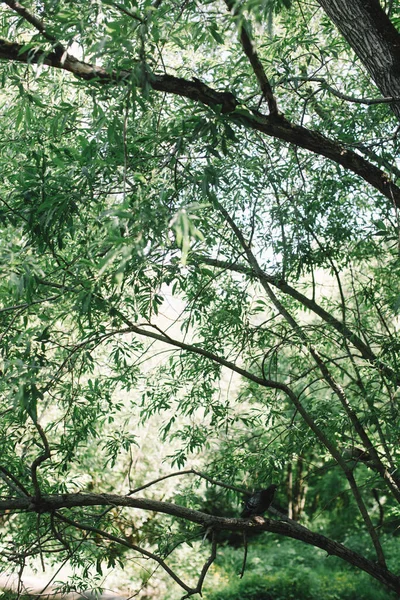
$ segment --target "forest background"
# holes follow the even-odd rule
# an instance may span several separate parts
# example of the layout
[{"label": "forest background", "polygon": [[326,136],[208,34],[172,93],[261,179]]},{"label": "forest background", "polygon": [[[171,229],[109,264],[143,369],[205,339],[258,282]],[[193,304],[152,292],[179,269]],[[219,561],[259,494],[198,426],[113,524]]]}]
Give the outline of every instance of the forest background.
[{"label": "forest background", "polygon": [[[42,569],[52,585],[64,591],[111,587],[140,598],[183,598],[200,594],[211,600],[396,598],[400,593],[398,534],[400,525],[399,422],[400,198],[398,152],[400,105],[400,1],[369,0],[259,0],[29,1],[0,3],[1,118],[0,125],[0,255],[2,264],[0,286],[0,482],[1,572],[16,572],[18,598],[24,597],[23,578],[28,569]],[[241,519],[242,498],[275,482],[279,487],[266,518]],[[61,567],[68,568],[68,578],[60,581]]]}]

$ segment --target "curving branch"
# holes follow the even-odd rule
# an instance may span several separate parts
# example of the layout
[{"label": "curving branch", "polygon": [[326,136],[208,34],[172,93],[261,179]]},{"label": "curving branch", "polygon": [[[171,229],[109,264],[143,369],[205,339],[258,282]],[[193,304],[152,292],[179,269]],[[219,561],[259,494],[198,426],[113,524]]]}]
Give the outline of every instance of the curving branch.
[{"label": "curving branch", "polygon": [[231,485],[225,483],[214,479],[205,474],[194,469],[187,469],[189,470],[178,471],[161,477],[156,479],[130,491],[128,495],[132,495],[137,493],[154,485],[159,482],[173,477],[185,475],[192,474],[204,479],[210,483],[229,490],[235,491],[241,494],[248,495],[251,493],[248,490]]},{"label": "curving branch", "polygon": [[224,117],[239,126],[248,128],[302,148],[329,159],[362,178],[380,192],[394,204],[400,208],[400,188],[394,184],[386,173],[358,154],[339,142],[332,140],[317,132],[290,122],[284,116],[274,114],[266,115],[256,110],[248,109],[229,91],[217,91],[197,79],[192,81],[166,74],[160,75],[153,73],[147,68],[147,82],[139,81],[133,71],[121,70],[115,71],[81,61],[67,53],[51,52],[38,48],[23,50],[23,45],[0,39],[0,59],[21,62],[27,64],[39,63],[70,72],[81,80],[103,83],[131,82],[139,87],[150,86],[153,90],[175,95],[195,101],[211,107],[219,107]]},{"label": "curving branch", "polygon": [[279,520],[258,518],[251,520],[246,519],[218,517],[172,503],[142,498],[134,498],[109,494],[77,494],[46,495],[41,497],[37,503],[28,498],[16,498],[5,500],[0,500],[0,511],[16,511],[50,513],[63,508],[88,507],[101,506],[134,508],[149,511],[158,512],[199,524],[206,529],[244,532],[253,531],[267,531],[302,541],[313,546],[323,549],[330,555],[334,555],[366,572],[396,592],[400,594],[400,578],[384,567],[337,542],[310,530],[289,519]]},{"label": "curving branch", "polygon": [[201,589],[191,587],[184,582],[166,563],[161,557],[141,547],[134,544],[123,538],[116,536],[96,527],[86,524],[81,523],[64,516],[57,511],[56,514],[57,518],[63,522],[80,530],[94,533],[99,536],[119,544],[137,552],[145,557],[153,560],[159,564],[178,585],[184,589],[187,593],[186,598],[196,593],[200,593]]}]

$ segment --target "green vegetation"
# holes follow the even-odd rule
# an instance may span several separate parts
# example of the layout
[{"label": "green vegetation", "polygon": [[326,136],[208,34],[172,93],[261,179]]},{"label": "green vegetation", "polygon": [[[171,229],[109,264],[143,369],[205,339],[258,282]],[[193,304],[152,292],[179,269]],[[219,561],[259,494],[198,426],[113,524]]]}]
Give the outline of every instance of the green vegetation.
[{"label": "green vegetation", "polygon": [[[400,166],[398,162],[400,103],[400,44],[400,1],[320,0],[214,0],[76,0],[5,0],[0,5],[0,264],[0,572],[44,571],[62,591],[117,588],[126,595],[171,600],[203,594],[207,600],[250,599],[390,599],[400,594],[398,534],[400,525],[399,420],[400,350]],[[272,484],[279,485],[268,513],[240,519],[243,498]]]},{"label": "green vegetation", "polygon": [[344,567],[343,562],[328,556],[322,551],[303,546],[300,542],[293,542],[289,540],[274,540],[264,544],[253,544],[249,551],[247,572],[241,580],[236,574],[240,572],[242,556],[239,550],[224,550],[221,564],[222,582],[225,578],[225,585],[219,583],[213,592],[212,586],[213,578],[205,587],[204,600],[296,600],[300,599],[309,600],[388,600],[396,597],[381,586],[373,582],[366,574]]}]

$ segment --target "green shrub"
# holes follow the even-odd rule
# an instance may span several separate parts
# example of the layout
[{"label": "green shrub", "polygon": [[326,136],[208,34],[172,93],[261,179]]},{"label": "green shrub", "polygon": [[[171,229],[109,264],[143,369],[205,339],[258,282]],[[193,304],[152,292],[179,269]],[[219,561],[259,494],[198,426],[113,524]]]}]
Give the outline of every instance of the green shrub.
[{"label": "green shrub", "polygon": [[318,573],[314,576],[308,573],[305,575],[293,572],[285,574],[282,570],[276,573],[267,575],[262,577],[254,574],[245,575],[243,579],[232,580],[228,585],[219,590],[204,595],[204,600],[389,600],[396,597],[386,590],[378,588],[372,583],[367,584],[366,578],[362,576],[358,577],[355,573],[347,572],[326,574],[322,576]]},{"label": "green shrub", "polygon": [[396,596],[365,573],[353,569],[335,557],[329,557],[322,551],[291,540],[280,542],[270,539],[267,544],[254,544],[249,550],[245,575],[241,580],[238,575],[243,558],[243,549],[224,548],[221,554],[219,567],[204,592],[204,600],[394,600]]}]

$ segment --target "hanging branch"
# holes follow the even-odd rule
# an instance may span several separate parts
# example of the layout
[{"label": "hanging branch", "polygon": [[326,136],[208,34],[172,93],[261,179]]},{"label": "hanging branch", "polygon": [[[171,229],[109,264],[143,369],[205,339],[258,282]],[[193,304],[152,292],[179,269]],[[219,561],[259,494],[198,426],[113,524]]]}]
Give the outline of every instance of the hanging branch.
[{"label": "hanging branch", "polygon": [[65,516],[57,512],[57,518],[62,521],[80,530],[94,533],[104,538],[119,544],[135,551],[146,557],[151,559],[158,563],[179,586],[183,588],[187,593],[187,598],[196,593],[200,593],[201,589],[193,588],[186,584],[166,563],[162,558],[151,552],[146,550],[143,548],[134,544],[123,538],[118,537],[96,527],[80,523]]}]

